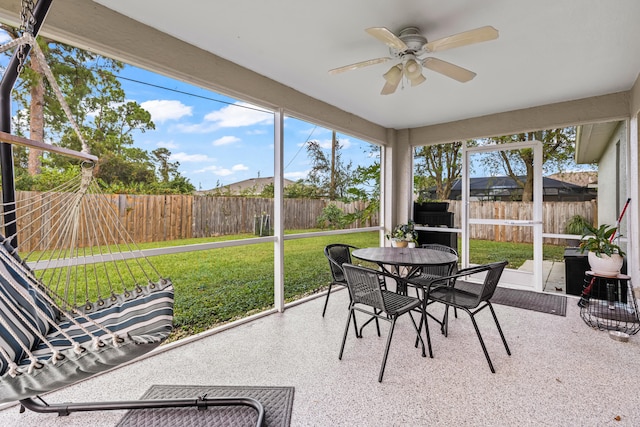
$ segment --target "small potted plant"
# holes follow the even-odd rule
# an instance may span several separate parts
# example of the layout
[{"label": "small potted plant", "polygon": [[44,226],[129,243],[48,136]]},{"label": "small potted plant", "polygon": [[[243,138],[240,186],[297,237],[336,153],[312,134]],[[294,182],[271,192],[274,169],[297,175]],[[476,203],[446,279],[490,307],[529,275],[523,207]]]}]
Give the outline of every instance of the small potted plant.
[{"label": "small potted plant", "polygon": [[597,274],[605,276],[615,276],[620,273],[621,268],[623,264],[623,257],[625,254],[619,246],[613,242],[617,228],[606,224],[601,225],[597,228],[590,224],[586,224],[584,233],[579,247],[581,252],[588,251],[588,260],[592,271]]},{"label": "small potted plant", "polygon": [[387,234],[386,238],[390,240],[393,247],[405,247],[410,246],[414,247],[417,239],[417,233],[414,228],[414,221],[410,221],[405,224],[400,224],[395,226],[392,232]]},{"label": "small potted plant", "polygon": [[[590,225],[589,221],[584,217],[580,215],[574,215],[566,222],[565,227],[565,233],[570,234],[577,235],[581,235],[585,233],[585,229]],[[567,244],[574,247],[579,245],[580,241],[572,239],[568,239]]]}]

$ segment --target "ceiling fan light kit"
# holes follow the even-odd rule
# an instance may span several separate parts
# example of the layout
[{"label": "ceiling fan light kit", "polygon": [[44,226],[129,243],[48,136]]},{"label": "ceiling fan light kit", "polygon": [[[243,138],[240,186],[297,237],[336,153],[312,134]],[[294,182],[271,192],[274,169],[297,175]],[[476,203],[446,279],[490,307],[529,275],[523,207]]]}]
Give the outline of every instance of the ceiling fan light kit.
[{"label": "ceiling fan light kit", "polygon": [[369,60],[329,70],[330,75],[384,62],[398,58],[401,62],[391,67],[383,76],[385,84],[381,92],[382,96],[394,93],[402,80],[403,75],[414,87],[427,80],[422,73],[424,68],[431,70],[463,83],[471,80],[476,76],[474,72],[434,57],[423,57],[427,54],[487,41],[497,39],[499,34],[497,30],[490,26],[486,26],[445,37],[429,43],[416,27],[408,27],[402,30],[397,36],[385,27],[374,27],[364,30],[369,34],[388,46],[391,57],[384,57]]}]

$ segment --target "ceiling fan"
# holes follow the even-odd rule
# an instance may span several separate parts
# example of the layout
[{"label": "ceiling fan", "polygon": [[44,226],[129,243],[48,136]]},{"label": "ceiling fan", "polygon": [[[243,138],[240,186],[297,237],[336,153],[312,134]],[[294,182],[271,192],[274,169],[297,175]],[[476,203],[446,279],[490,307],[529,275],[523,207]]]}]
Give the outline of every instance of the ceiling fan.
[{"label": "ceiling fan", "polygon": [[490,25],[459,33],[430,42],[422,35],[417,27],[409,27],[402,30],[397,36],[385,27],[374,27],[366,29],[366,32],[387,45],[391,56],[372,59],[329,70],[329,74],[335,74],[397,59],[401,60],[398,64],[394,65],[384,74],[385,83],[380,94],[385,95],[394,93],[404,75],[413,87],[421,84],[426,80],[422,73],[423,67],[439,73],[463,83],[471,80],[476,76],[474,72],[437,58],[423,56],[432,53],[491,40],[498,38],[498,31]]}]

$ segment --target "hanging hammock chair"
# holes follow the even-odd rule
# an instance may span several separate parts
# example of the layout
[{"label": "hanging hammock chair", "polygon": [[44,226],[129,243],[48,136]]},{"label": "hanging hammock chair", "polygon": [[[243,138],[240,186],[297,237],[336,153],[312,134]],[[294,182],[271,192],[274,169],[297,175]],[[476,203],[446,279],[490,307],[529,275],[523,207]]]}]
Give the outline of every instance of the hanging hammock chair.
[{"label": "hanging hammock chair", "polygon": [[83,168],[81,177],[58,190],[36,195],[30,200],[24,200],[16,214],[16,220],[22,230],[30,230],[30,235],[22,239],[19,247],[30,247],[30,252],[21,259],[11,242],[17,239],[16,235],[5,238],[0,246],[0,309],[3,315],[0,319],[0,402],[19,400],[72,383],[132,359],[153,349],[166,339],[172,328],[173,304],[173,287],[170,279],[161,277],[145,257],[129,241],[129,236],[120,231],[117,214],[107,198],[99,193],[90,168]]},{"label": "hanging hammock chair", "polygon": [[[137,247],[121,222],[111,199],[102,194],[93,176],[93,163],[84,163],[78,177],[51,191],[43,193],[21,192],[18,200],[3,204],[4,226],[13,225],[20,233],[0,237],[0,403],[20,401],[24,407],[40,412],[52,412],[64,415],[74,411],[178,407],[195,406],[199,407],[237,405],[251,406],[258,411],[257,425],[263,423],[264,411],[260,403],[250,398],[208,398],[50,405],[41,405],[32,398],[110,369],[146,353],[160,345],[172,330],[174,288],[170,279],[162,276]],[[98,160],[90,154],[60,90],[32,34],[27,30],[23,36],[0,47],[0,52],[16,47],[18,70],[23,66],[25,48],[38,61],[83,145],[82,153],[40,143],[0,132],[0,141],[54,151],[90,161]]]}]

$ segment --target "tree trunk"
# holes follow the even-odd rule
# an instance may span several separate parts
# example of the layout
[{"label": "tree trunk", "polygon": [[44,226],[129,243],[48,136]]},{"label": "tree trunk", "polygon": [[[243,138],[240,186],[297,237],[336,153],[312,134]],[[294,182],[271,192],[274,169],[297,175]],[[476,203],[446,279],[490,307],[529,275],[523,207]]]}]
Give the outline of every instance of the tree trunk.
[{"label": "tree trunk", "polygon": [[[44,143],[44,102],[45,88],[42,76],[42,70],[40,66],[37,62],[32,60],[31,65],[32,70],[37,74],[37,82],[32,86],[31,91],[30,118],[30,139]],[[34,176],[41,173],[41,161],[42,151],[32,147],[29,148],[28,169],[29,176]]]},{"label": "tree trunk", "polygon": [[529,163],[526,163],[526,172],[527,170],[526,178],[523,189],[522,200],[524,202],[533,202],[533,186],[534,176],[533,165]]}]

